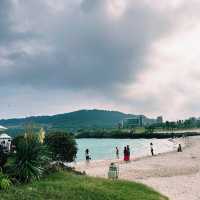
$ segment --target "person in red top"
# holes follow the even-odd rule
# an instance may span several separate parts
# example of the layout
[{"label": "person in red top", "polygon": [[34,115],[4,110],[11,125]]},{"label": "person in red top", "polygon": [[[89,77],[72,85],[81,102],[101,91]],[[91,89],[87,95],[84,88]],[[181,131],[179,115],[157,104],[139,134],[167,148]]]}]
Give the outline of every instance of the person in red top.
[{"label": "person in red top", "polygon": [[124,147],[124,161],[128,161],[129,159],[128,152],[127,151],[127,147]]}]

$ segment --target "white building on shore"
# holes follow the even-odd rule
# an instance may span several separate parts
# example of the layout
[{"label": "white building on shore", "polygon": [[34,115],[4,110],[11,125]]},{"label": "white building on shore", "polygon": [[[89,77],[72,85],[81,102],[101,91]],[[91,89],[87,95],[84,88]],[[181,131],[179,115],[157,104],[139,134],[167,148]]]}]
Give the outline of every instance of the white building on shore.
[{"label": "white building on shore", "polygon": [[10,151],[11,149],[11,144],[12,138],[4,132],[8,129],[0,125],[0,144],[6,151]]}]

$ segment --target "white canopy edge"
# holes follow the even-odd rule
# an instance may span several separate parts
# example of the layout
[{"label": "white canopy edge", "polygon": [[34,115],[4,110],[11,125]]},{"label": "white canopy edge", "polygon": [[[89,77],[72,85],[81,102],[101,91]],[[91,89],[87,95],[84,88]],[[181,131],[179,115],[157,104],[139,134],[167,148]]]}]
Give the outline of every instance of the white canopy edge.
[{"label": "white canopy edge", "polygon": [[7,130],[7,128],[3,126],[0,125],[0,130]]},{"label": "white canopy edge", "polygon": [[9,135],[5,134],[0,134],[0,140],[5,139],[11,139],[11,137]]}]

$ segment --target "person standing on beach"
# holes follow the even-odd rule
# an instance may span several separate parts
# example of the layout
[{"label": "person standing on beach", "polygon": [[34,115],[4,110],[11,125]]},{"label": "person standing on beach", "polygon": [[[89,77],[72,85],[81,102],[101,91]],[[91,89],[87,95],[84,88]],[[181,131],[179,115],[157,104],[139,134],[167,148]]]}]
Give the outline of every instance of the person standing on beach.
[{"label": "person standing on beach", "polygon": [[182,147],[180,143],[178,146],[177,152],[182,152]]},{"label": "person standing on beach", "polygon": [[127,151],[127,147],[124,147],[124,161],[128,161]]},{"label": "person standing on beach", "polygon": [[117,146],[116,149],[116,158],[119,159],[119,150]]},{"label": "person standing on beach", "polygon": [[129,162],[130,160],[130,148],[128,144],[127,146],[127,158]]},{"label": "person standing on beach", "polygon": [[154,154],[153,143],[150,143],[150,147],[151,155],[154,156]]},{"label": "person standing on beach", "polygon": [[89,162],[91,159],[89,152],[89,149],[86,149],[85,152],[86,162]]}]

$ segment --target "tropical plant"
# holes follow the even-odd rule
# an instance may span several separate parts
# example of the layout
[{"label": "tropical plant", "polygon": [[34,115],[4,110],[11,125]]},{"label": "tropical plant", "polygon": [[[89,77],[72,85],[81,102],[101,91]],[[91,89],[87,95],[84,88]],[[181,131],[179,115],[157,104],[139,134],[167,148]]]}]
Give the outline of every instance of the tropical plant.
[{"label": "tropical plant", "polygon": [[38,179],[42,176],[45,171],[45,167],[48,163],[50,161],[49,159],[48,150],[45,145],[42,145],[39,141],[37,135],[30,133],[26,133],[26,134],[24,138],[20,138],[16,144],[16,151],[15,160],[13,168],[13,173],[14,177],[18,179],[21,182],[30,182],[31,180]]},{"label": "tropical plant", "polygon": [[24,135],[18,135],[14,137],[12,141],[12,145],[13,145],[17,146],[20,141],[24,139]]},{"label": "tropical plant", "polygon": [[45,132],[43,128],[41,128],[38,135],[39,142],[42,144],[44,143],[45,136]]},{"label": "tropical plant", "polygon": [[55,161],[68,162],[72,162],[76,158],[77,148],[76,142],[74,137],[64,132],[55,132],[53,133],[49,133],[45,138],[45,143],[49,148],[52,154],[52,159]]},{"label": "tropical plant", "polygon": [[0,170],[0,189],[5,190],[6,190],[10,187],[12,183],[8,177],[9,176],[4,175]]},{"label": "tropical plant", "polygon": [[2,146],[0,144],[0,168],[2,169],[6,163],[7,161],[7,154],[5,154]]}]

